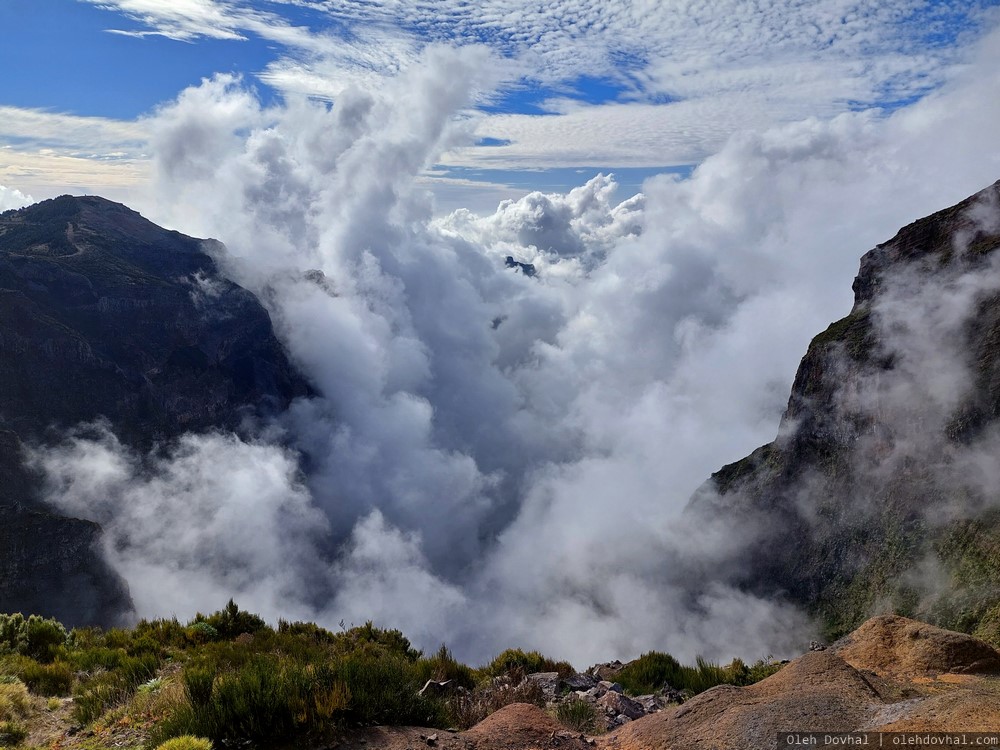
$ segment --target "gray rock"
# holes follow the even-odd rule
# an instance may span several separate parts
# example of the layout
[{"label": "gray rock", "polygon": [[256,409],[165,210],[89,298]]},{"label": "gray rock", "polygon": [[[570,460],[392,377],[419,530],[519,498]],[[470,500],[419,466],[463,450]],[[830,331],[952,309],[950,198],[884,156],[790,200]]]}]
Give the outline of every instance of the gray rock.
[{"label": "gray rock", "polygon": [[623,715],[631,719],[641,718],[646,712],[642,705],[618,692],[608,691],[597,701],[598,707],[604,709],[605,713],[611,716],[618,716]]},{"label": "gray rock", "polygon": [[573,691],[586,691],[596,686],[598,682],[596,678],[588,674],[582,673],[578,673],[561,679],[561,688]]},{"label": "gray rock", "polygon": [[597,680],[613,680],[617,673],[621,671],[625,666],[619,659],[611,662],[594,665],[587,670],[587,673],[594,676]]},{"label": "gray rock", "polygon": [[544,672],[542,673],[534,673],[527,675],[526,680],[533,682],[541,688],[546,700],[553,700],[559,693],[560,678],[558,672]]}]

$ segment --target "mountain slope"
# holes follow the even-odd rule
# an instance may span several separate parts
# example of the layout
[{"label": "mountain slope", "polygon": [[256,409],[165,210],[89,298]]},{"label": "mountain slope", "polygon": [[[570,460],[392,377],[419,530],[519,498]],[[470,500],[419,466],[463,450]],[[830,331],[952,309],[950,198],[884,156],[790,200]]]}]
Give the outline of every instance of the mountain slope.
[{"label": "mountain slope", "polygon": [[55,616],[71,624],[111,620],[128,607],[127,593],[94,552],[100,529],[88,522],[61,518],[37,506],[36,481],[22,466],[21,444],[44,442],[81,423],[103,419],[123,442],[144,449],[189,431],[238,428],[244,419],[284,409],[293,398],[311,391],[291,365],[273,332],[268,314],[252,294],[220,276],[202,241],[157,227],[126,207],[95,197],[62,197],[0,215],[0,471],[1,559],[6,561],[0,577],[0,611],[30,610]]},{"label": "mountain slope", "polygon": [[740,584],[759,593],[785,595],[821,617],[831,634],[845,633],[873,613],[892,610],[995,639],[1000,635],[1000,383],[1000,252],[1000,182],[958,204],[912,224],[862,257],[853,310],[814,339],[800,365],[777,439],[716,473],[692,500],[691,513],[724,514],[764,529],[742,554]]}]

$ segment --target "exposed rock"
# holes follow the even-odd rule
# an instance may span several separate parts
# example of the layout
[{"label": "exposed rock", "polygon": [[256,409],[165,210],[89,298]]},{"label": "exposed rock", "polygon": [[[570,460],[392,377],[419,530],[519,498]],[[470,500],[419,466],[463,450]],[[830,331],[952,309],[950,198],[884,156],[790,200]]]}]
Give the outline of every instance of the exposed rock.
[{"label": "exposed rock", "polygon": [[949,631],[900,616],[888,615],[870,619],[854,632],[834,644],[832,648],[840,657],[856,668],[869,670],[881,675],[916,676],[932,676],[944,673],[958,674],[1000,672],[1000,652],[983,641],[964,634]]},{"label": "exposed rock", "polygon": [[611,662],[594,665],[587,670],[587,674],[594,676],[598,680],[613,680],[616,675],[623,669],[625,665],[620,660],[616,660]]},{"label": "exposed rock", "polygon": [[[988,441],[1000,419],[1000,293],[996,271],[1000,226],[994,220],[1000,200],[1000,182],[955,205],[911,224],[863,256],[854,286],[855,300],[851,313],[812,340],[796,374],[778,438],[740,461],[721,468],[691,501],[690,514],[745,520],[761,533],[727,565],[734,573],[731,583],[762,597],[782,596],[818,615],[830,633],[839,634],[858,626],[876,606],[910,612],[946,627],[977,628],[988,621],[990,609],[1000,605],[996,548],[1000,527],[992,485],[965,478],[955,467],[966,447],[979,445],[984,463],[976,471],[996,472],[996,453]],[[932,566],[944,584],[925,597],[914,586],[916,566]],[[933,357],[947,357],[965,373],[943,379]]]},{"label": "exposed rock", "polygon": [[44,613],[65,623],[84,622],[112,625],[124,624],[119,618],[132,607],[127,587],[105,564],[99,550],[100,527],[92,522],[60,516],[41,510],[11,505],[0,505],[0,548],[3,564],[0,580],[0,612]]},{"label": "exposed rock", "polygon": [[516,261],[512,256],[507,256],[505,260],[505,266],[508,268],[513,268],[516,272],[518,271],[528,277],[533,277],[537,274],[535,265]]},{"label": "exposed rock", "polygon": [[[114,624],[128,605],[127,591],[94,554],[98,526],[59,517],[39,507],[35,479],[22,468],[19,443],[57,440],[63,429],[103,418],[121,441],[141,451],[186,432],[218,428],[238,431],[245,419],[282,410],[296,397],[310,393],[310,388],[290,364],[271,327],[268,313],[250,292],[220,276],[204,242],[157,227],[126,207],[95,197],[63,197],[0,215],[0,435],[0,503],[4,508],[0,534],[0,559],[17,560],[17,576],[8,565],[0,575],[0,610],[27,609],[62,619],[67,625]],[[35,516],[10,510],[15,507],[33,509]]]},{"label": "exposed rock", "polygon": [[558,672],[545,672],[543,673],[534,673],[527,675],[525,679],[536,684],[541,690],[546,700],[551,701],[559,694],[560,678]]},{"label": "exposed rock", "polygon": [[585,691],[591,689],[597,685],[598,680],[589,674],[577,673],[561,679],[561,689],[573,691]]},{"label": "exposed rock", "polygon": [[597,705],[607,714],[611,716],[616,716],[623,715],[629,719],[635,719],[645,715],[646,712],[642,705],[636,701],[631,699],[620,693],[609,690],[597,700]]}]

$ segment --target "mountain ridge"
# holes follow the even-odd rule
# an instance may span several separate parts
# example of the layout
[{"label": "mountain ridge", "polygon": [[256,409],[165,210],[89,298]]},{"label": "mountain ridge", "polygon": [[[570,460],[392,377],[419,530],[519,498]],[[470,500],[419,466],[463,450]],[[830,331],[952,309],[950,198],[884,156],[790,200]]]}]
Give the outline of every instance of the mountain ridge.
[{"label": "mountain ridge", "polygon": [[[853,285],[856,300],[850,313],[813,338],[798,368],[776,439],[715,472],[690,502],[692,513],[735,513],[772,526],[741,557],[747,568],[739,583],[758,593],[784,596],[819,616],[832,636],[854,628],[865,617],[886,609],[923,617],[949,628],[993,634],[1000,620],[1000,517],[995,486],[961,472],[980,453],[990,456],[1000,413],[1000,282],[994,250],[1000,246],[1000,181],[955,205],[913,222],[863,256]],[[939,592],[931,591],[921,566],[941,573],[947,580]]]},{"label": "mountain ridge", "polygon": [[24,464],[24,445],[45,445],[68,430],[100,420],[126,445],[144,451],[192,431],[241,431],[245,419],[256,420],[283,411],[293,399],[313,392],[276,339],[268,312],[250,292],[221,276],[203,241],[155,225],[124,205],[93,196],[63,196],[0,215],[0,478],[0,501],[6,529],[0,536],[0,553],[8,562],[0,579],[0,609],[31,611],[56,617],[70,624],[116,624],[131,608],[125,584],[109,570],[99,551],[100,528],[88,521],[65,518],[40,505],[40,481]]}]

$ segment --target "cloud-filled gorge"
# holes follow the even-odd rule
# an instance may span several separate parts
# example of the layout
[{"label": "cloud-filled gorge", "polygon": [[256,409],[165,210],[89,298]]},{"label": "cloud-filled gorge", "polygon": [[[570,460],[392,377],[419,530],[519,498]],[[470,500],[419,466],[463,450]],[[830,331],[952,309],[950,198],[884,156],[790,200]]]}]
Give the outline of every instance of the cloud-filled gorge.
[{"label": "cloud-filled gorge", "polygon": [[[446,642],[463,658],[482,661],[508,645],[536,648],[579,666],[658,647],[682,658],[781,655],[797,650],[811,633],[808,619],[788,604],[756,598],[727,584],[726,561],[757,532],[725,518],[693,525],[681,511],[710,473],[773,438],[798,361],[811,337],[851,308],[851,284],[860,254],[915,218],[954,202],[1000,177],[994,129],[1000,117],[999,36],[985,39],[980,58],[941,91],[897,113],[862,112],[735,136],[687,179],[653,178],[639,197],[616,196],[612,177],[598,176],[566,195],[531,194],[484,217],[461,211],[436,219],[420,173],[470,136],[469,104],[489,91],[503,65],[480,50],[432,48],[421,63],[378,91],[346,90],[332,106],[300,99],[267,108],[238,80],[221,76],[186,91],[152,119],[160,223],[226,244],[215,252],[227,275],[255,292],[268,306],[279,335],[318,393],[246,435],[192,434],[150,456],[137,455],[100,425],[86,427],[34,456],[48,477],[49,499],[63,510],[99,521],[106,529],[107,558],[129,583],[139,615],[187,615],[217,608],[230,597],[267,617],[398,626],[424,649]],[[506,256],[535,265],[535,277],[505,266]]]}]

